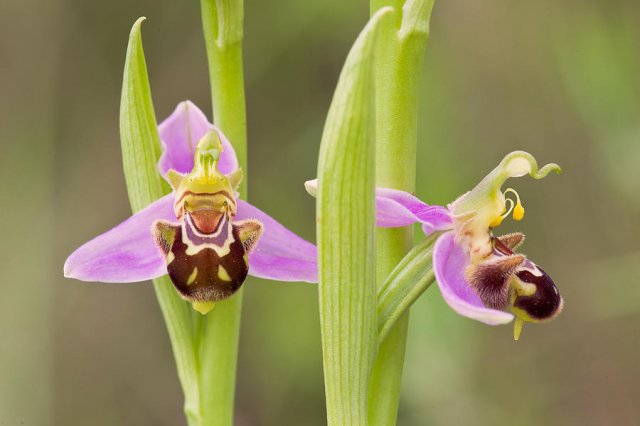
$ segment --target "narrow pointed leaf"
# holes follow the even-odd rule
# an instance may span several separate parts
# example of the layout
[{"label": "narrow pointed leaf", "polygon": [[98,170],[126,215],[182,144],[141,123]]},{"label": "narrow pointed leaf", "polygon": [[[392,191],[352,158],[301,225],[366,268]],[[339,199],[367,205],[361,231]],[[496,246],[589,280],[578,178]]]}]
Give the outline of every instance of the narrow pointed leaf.
[{"label": "narrow pointed leaf", "polygon": [[[139,211],[154,201],[169,193],[170,189],[159,174],[157,166],[161,150],[142,44],[141,33],[141,23],[146,18],[140,18],[134,24],[130,34],[124,71],[120,113],[120,129],[125,177],[131,205],[134,212]],[[191,424],[197,421],[199,408],[198,393],[198,376],[196,359],[194,351],[190,309],[177,295],[169,279],[165,276],[154,280],[154,286],[170,337],[178,371],[178,375],[185,395],[185,411]]]},{"label": "narrow pointed leaf", "polygon": [[320,312],[328,425],[363,425],[367,423],[367,392],[369,375],[376,349],[377,333],[375,318],[375,258],[374,127],[373,56],[374,39],[380,23],[392,8],[385,8],[373,16],[354,44],[345,62],[331,105],[325,125],[321,144],[318,171],[319,181],[317,211],[318,231]]},{"label": "narrow pointed leaf", "polygon": [[161,151],[155,115],[152,102],[141,36],[141,25],[145,18],[143,17],[136,21],[131,31],[124,71],[120,110],[120,131],[124,170],[131,206],[135,213],[171,190],[159,175],[157,166]]}]

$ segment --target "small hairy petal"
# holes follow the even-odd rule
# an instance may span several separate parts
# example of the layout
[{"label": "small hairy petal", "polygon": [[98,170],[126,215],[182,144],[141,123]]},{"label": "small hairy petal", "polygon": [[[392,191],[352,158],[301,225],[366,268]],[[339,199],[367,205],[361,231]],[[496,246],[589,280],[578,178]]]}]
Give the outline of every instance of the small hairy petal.
[{"label": "small hairy petal", "polygon": [[[407,226],[418,222],[422,224],[423,230],[427,236],[434,231],[452,229],[452,221],[448,211],[444,206],[428,205],[409,193],[404,191],[386,188],[376,188],[376,225],[380,227],[398,227]],[[305,188],[311,195],[316,196],[318,181],[315,179],[305,182]]]},{"label": "small hairy petal", "polygon": [[253,249],[249,254],[249,274],[257,277],[271,279],[279,281],[292,281],[317,282],[317,250],[315,245],[301,238],[265,213],[243,200],[238,200],[238,206],[235,221],[250,219],[258,220],[264,227],[264,232]]},{"label": "small hairy petal", "polygon": [[182,174],[190,173],[193,169],[195,148],[198,142],[208,130],[214,129],[218,132],[223,146],[223,150],[218,165],[220,172],[224,174],[230,173],[238,168],[237,158],[232,146],[220,130],[211,124],[201,110],[190,101],[184,101],[179,104],[171,115],[158,126],[160,137],[163,147],[163,152],[158,164],[160,171],[164,177],[171,168]]},{"label": "small hairy petal", "polygon": [[117,282],[134,282],[152,279],[166,274],[166,266],[161,252],[157,246],[151,233],[152,225],[159,219],[175,221],[175,216],[173,210],[173,194],[169,194],[153,203],[110,230],[86,243],[70,255],[64,266],[64,276],[84,281]]},{"label": "small hairy petal", "polygon": [[264,226],[258,221],[254,219],[248,219],[243,221],[235,221],[234,225],[238,230],[239,236],[246,251],[249,253],[253,250],[262,235],[264,230]]},{"label": "small hairy petal", "polygon": [[519,232],[515,232],[498,237],[498,240],[502,243],[507,246],[509,250],[514,251],[518,249],[521,246],[525,239],[525,235]]},{"label": "small hairy petal", "polygon": [[433,253],[433,266],[436,279],[443,297],[449,306],[459,314],[490,325],[506,324],[513,319],[513,314],[485,307],[479,296],[471,287],[463,274],[469,263],[469,257],[464,248],[454,242],[454,232],[447,232],[439,238],[435,245]]}]

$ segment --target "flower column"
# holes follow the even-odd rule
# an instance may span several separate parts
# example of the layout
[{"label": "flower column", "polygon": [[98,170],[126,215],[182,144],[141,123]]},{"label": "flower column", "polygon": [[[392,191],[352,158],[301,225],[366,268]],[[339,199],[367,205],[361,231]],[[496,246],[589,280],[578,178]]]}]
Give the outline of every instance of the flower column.
[{"label": "flower column", "polygon": [[[429,21],[434,0],[375,0],[371,0],[371,14],[385,6],[393,6],[396,11],[393,18],[386,21],[378,39],[376,70],[376,186],[403,190],[411,193],[415,191],[417,120],[417,94],[423,56],[429,33]],[[408,312],[395,325],[380,344],[378,355],[372,374],[369,397],[369,420],[372,425],[394,425],[396,421],[405,351],[408,320]],[[412,246],[412,227],[379,229],[377,243],[377,282],[379,286]]]}]

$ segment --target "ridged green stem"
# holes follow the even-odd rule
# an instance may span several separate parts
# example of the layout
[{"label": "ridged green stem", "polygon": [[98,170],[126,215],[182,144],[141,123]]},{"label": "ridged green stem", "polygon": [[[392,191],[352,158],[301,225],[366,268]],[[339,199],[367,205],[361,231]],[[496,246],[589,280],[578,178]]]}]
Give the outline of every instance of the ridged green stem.
[{"label": "ridged green stem", "polygon": [[419,297],[435,280],[432,264],[432,252],[433,246],[440,233],[436,233],[431,235],[411,250],[396,266],[377,290],[377,299],[378,339],[380,343],[384,341],[397,322],[401,319],[411,306]]},{"label": "ridged green stem", "polygon": [[[375,13],[380,7],[391,6],[396,8],[395,18],[386,22],[378,39],[376,73],[376,186],[394,188],[413,193],[415,189],[416,161],[418,87],[425,47],[428,39],[429,21],[433,0],[371,0],[371,13]],[[386,333],[386,338],[380,342],[377,358],[373,368],[369,398],[369,420],[372,425],[388,426],[396,423],[409,317],[407,310]],[[380,287],[391,271],[410,249],[412,245],[412,227],[407,228],[379,229],[377,243],[377,282]]]},{"label": "ridged green stem", "polygon": [[[247,200],[247,156],[246,115],[242,51],[243,29],[243,0],[201,0],[202,19],[208,60],[214,123],[227,137],[233,146],[244,174],[244,178],[239,190],[241,197]],[[223,302],[218,303],[212,311],[201,319],[199,349],[202,394],[200,403],[205,425],[229,426],[233,424],[234,400],[241,310],[243,293],[241,289],[235,296]]]}]

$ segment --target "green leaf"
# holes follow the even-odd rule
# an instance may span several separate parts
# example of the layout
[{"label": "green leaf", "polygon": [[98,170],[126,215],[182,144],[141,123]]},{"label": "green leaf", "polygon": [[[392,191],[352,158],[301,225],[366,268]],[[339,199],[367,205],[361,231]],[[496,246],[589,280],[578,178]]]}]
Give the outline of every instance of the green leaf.
[{"label": "green leaf", "polygon": [[319,183],[317,203],[320,311],[328,425],[363,425],[367,423],[367,396],[369,375],[377,347],[375,267],[374,147],[375,143],[373,75],[374,40],[380,24],[393,9],[384,8],[374,15],[357,39],[344,64],[324,128],[320,151],[318,170]]},{"label": "green leaf", "polygon": [[142,17],[135,22],[130,33],[124,71],[120,110],[120,132],[124,171],[131,205],[135,213],[162,196],[170,192],[170,188],[159,175],[157,163],[161,153],[161,149],[148,79],[146,65],[141,37],[141,24],[146,18]]},{"label": "green leaf", "polygon": [[[159,174],[157,164],[161,150],[149,84],[141,37],[141,23],[146,18],[139,18],[134,24],[130,34],[124,70],[120,112],[120,130],[124,172],[130,201],[133,212],[138,211],[171,191]],[[192,331],[190,309],[186,303],[180,299],[167,276],[154,280],[154,286],[170,337],[179,377],[185,396],[185,411],[191,424],[198,422],[199,412],[198,371]]]}]

